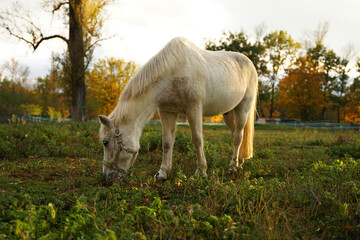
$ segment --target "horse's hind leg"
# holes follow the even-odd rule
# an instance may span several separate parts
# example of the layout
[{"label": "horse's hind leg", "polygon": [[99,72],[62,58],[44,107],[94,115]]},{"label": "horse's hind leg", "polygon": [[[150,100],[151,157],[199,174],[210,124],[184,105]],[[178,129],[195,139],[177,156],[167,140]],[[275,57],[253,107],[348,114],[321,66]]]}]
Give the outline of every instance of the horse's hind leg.
[{"label": "horse's hind leg", "polygon": [[242,142],[243,138],[243,134],[244,128],[246,124],[248,116],[248,109],[244,109],[244,108],[241,103],[233,110],[234,112],[235,124],[235,128],[233,132],[234,144],[234,149],[232,159],[230,163],[230,169],[234,169],[241,168],[244,162],[244,160],[243,159],[239,159],[239,154],[240,146]]},{"label": "horse's hind leg", "polygon": [[170,173],[172,166],[172,155],[174,142],[175,140],[176,122],[178,114],[177,113],[173,113],[162,111],[159,109],[158,111],[161,119],[162,127],[162,144],[163,152],[162,163],[159,172],[154,176],[158,180],[163,180],[167,178],[169,173]]},{"label": "horse's hind leg", "polygon": [[223,113],[223,117],[224,121],[228,127],[229,127],[232,134],[234,133],[235,129],[235,122],[234,111],[232,110],[228,112],[224,114]]},{"label": "horse's hind leg", "polygon": [[196,175],[200,175],[207,176],[206,172],[207,168],[207,164],[206,159],[204,154],[203,145],[204,147],[203,141],[202,110],[201,108],[195,108],[197,109],[192,109],[192,111],[187,114],[188,119],[191,130],[192,137],[192,141],[196,151],[197,159],[197,168],[195,174]]}]

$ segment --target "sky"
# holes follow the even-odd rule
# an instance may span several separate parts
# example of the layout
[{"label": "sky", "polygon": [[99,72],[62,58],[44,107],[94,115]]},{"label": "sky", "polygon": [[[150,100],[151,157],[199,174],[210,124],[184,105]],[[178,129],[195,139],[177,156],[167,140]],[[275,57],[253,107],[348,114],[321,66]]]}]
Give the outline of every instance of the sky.
[{"label": "sky", "polygon": [[[95,59],[113,57],[143,64],[159,51],[172,38],[180,36],[187,38],[200,47],[204,47],[205,40],[218,40],[224,31],[230,31],[234,32],[245,31],[253,40],[255,36],[254,30],[256,26],[263,24],[266,26],[266,33],[277,30],[285,30],[296,40],[301,42],[304,38],[305,32],[317,29],[319,23],[329,22],[329,30],[324,45],[341,55],[344,47],[350,43],[354,45],[358,56],[360,56],[360,0],[249,0],[245,1],[241,0],[115,0],[107,9],[107,17],[103,32],[104,36],[112,36],[109,40],[103,41],[101,47],[97,48],[94,54]],[[22,64],[29,67],[31,78],[43,77],[49,73],[51,65],[51,52],[61,53],[67,48],[62,40],[55,40],[47,41],[34,52],[28,45],[9,36],[4,31],[0,29],[0,66],[14,58]],[[44,32],[50,34],[59,33],[67,36],[67,32],[62,24],[62,20],[45,11],[41,6],[42,0],[17,0],[29,12],[34,21],[39,23]],[[0,10],[9,9],[15,1],[11,0],[0,0]]]}]

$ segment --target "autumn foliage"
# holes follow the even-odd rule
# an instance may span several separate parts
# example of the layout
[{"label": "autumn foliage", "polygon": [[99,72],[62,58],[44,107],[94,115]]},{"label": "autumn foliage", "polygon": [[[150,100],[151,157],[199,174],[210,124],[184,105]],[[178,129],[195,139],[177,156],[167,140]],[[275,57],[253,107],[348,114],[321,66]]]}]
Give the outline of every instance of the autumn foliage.
[{"label": "autumn foliage", "polygon": [[294,65],[296,67],[288,71],[288,76],[279,81],[278,85],[279,91],[278,90],[279,98],[279,105],[286,107],[287,111],[287,117],[301,119],[309,121],[317,119],[321,113],[324,102],[322,91],[322,82],[324,81],[318,69],[310,67],[306,57],[298,59]]},{"label": "autumn foliage", "polygon": [[96,62],[93,69],[87,76],[86,81],[88,89],[87,90],[87,115],[89,118],[93,118],[100,114],[109,115],[115,107],[117,103],[118,98],[120,94],[131,77],[136,71],[138,67],[134,62],[125,62],[124,60],[112,58],[105,59],[101,59]]}]

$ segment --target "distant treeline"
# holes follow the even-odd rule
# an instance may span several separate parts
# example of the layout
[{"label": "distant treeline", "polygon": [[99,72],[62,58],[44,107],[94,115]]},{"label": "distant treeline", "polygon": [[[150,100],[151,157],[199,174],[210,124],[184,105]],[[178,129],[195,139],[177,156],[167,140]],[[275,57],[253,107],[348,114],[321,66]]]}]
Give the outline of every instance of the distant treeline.
[{"label": "distant treeline", "polygon": [[[323,36],[305,41],[301,44],[297,42],[285,31],[275,31],[264,35],[259,30],[256,40],[251,41],[246,33],[242,32],[236,33],[230,32],[224,33],[222,39],[214,41],[208,40],[205,44],[206,49],[217,51],[221,50],[241,52],[250,58],[257,69],[259,77],[259,84],[258,113],[260,117],[268,117],[293,118],[306,121],[360,122],[360,58],[358,58],[354,66],[350,60],[354,59],[351,48],[342,56],[325,46],[322,42],[324,35],[318,34],[313,36]],[[28,67],[22,65],[13,58],[2,66],[3,71],[0,77],[0,115],[21,115],[25,114],[34,115],[47,115],[62,118],[71,117],[71,80],[67,71],[68,63],[65,58],[57,57],[52,58],[52,67],[48,75],[37,78],[35,83],[30,84]],[[99,59],[85,74],[86,92],[86,115],[89,120],[100,114],[109,114],[117,103],[117,99],[125,85],[138,68],[135,63],[113,58]],[[356,76],[351,78],[349,74],[350,70],[356,70]],[[206,121],[218,121],[222,118],[218,117]]]}]

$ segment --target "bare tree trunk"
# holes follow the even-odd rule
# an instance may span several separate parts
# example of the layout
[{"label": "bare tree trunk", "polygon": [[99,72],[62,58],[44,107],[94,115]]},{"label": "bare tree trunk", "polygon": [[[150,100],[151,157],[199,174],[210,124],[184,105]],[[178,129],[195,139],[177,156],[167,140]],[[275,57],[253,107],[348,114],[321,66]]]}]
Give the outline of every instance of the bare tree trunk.
[{"label": "bare tree trunk", "polygon": [[81,21],[82,8],[82,0],[70,0],[69,9],[70,24],[69,25],[69,40],[68,44],[70,61],[71,69],[72,93],[72,119],[76,121],[85,121],[86,119],[85,111],[86,101],[85,95],[86,93],[85,85],[84,52],[83,29]]},{"label": "bare tree trunk", "polygon": [[337,107],[337,123],[341,123],[341,106],[340,103]]}]

